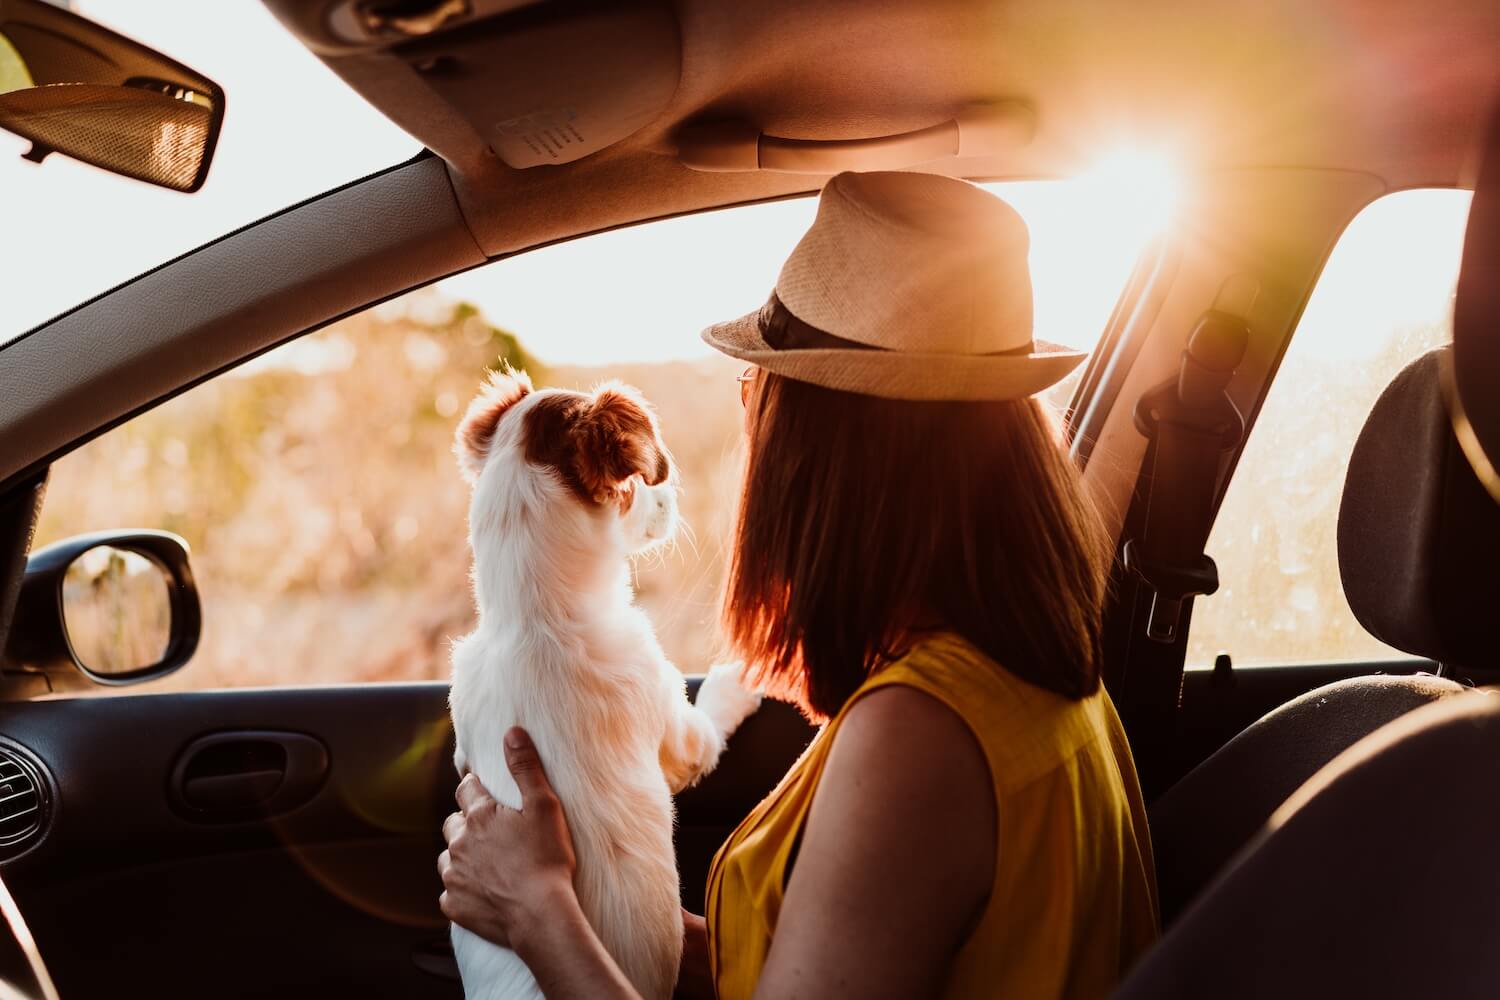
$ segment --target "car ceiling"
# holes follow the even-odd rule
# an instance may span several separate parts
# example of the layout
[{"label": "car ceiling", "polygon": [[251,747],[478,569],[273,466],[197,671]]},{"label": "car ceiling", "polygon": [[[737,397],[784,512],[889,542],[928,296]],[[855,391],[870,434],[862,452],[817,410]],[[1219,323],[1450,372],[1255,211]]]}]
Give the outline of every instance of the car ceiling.
[{"label": "car ceiling", "polygon": [[[1175,150],[1194,183],[1177,254],[1129,320],[1143,348],[1120,368],[1118,398],[1129,399],[1170,373],[1193,321],[1232,285],[1259,289],[1244,310],[1253,342],[1231,392],[1252,414],[1330,247],[1353,214],[1384,191],[1410,186],[1463,184],[1465,157],[1496,87],[1500,3],[1340,1],[1310,5],[1279,0],[982,2],[862,0],[600,5],[591,8],[650,8],[671,19],[680,39],[680,72],[656,113],[615,143],[571,163],[514,169],[493,156],[474,124],[488,109],[445,102],[414,68],[414,48],[341,45],[327,37],[327,9],[343,0],[266,0],[268,6],[341,76],[437,154],[387,171],[255,223],[93,299],[0,348],[0,487],[19,484],[86,439],[261,351],[358,309],[457,271],[549,242],[679,213],[814,191],[825,176],[761,171],[717,173],[688,169],[676,156],[684,126],[735,116],[774,136],[843,140],[932,126],[975,102],[1015,99],[1035,109],[1032,140],[981,156],[948,157],[912,167],[970,177],[1012,178],[1066,175],[1122,142]],[[1111,461],[1088,464],[1117,518],[1128,499],[1143,442],[1122,406],[1091,431]],[[512,14],[478,30],[465,58],[505,53]],[[556,75],[610,57],[607,41],[558,50]],[[566,0],[547,0],[520,14],[545,21],[591,7]],[[506,60],[496,58],[495,94],[504,95]],[[516,0],[466,0],[481,13]],[[449,40],[441,33],[420,43],[428,54]]]},{"label": "car ceiling", "polygon": [[[1193,168],[1288,167],[1358,170],[1379,176],[1388,188],[1461,183],[1465,156],[1500,79],[1500,4],[1468,0],[1299,2],[1295,0],[1134,0],[1011,0],[1004,2],[849,0],[838,2],[681,0],[670,7],[681,30],[681,72],[675,95],[655,119],[613,146],[573,163],[516,170],[487,154],[472,111],[441,99],[414,65],[449,46],[470,62],[484,62],[484,43],[503,47],[508,22],[526,26],[551,16],[564,20],[581,5],[553,0],[490,21],[489,42],[463,47],[480,29],[462,24],[413,44],[359,48],[330,41],[325,14],[346,0],[268,0],[269,6],[356,89],[453,165],[464,211],[482,247],[491,255],[634,220],[815,189],[819,178],[764,172],[717,174],[692,171],[677,160],[677,135],[685,123],[732,118],[752,122],[767,134],[804,139],[844,139],[898,133],[936,124],[972,102],[1019,98],[1036,109],[1033,141],[992,155],[928,163],[924,167],[968,176],[1031,177],[1073,173],[1116,142],[1160,144]],[[605,54],[586,43],[559,59],[559,73]],[[494,93],[508,88],[501,72]]]}]

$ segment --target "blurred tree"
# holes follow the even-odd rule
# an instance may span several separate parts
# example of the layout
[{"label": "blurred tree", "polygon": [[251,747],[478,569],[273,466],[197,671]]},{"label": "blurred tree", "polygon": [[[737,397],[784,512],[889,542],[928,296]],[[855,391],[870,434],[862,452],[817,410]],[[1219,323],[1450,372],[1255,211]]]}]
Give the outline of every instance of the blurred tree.
[{"label": "blurred tree", "polygon": [[455,304],[447,323],[432,328],[434,332],[457,332],[463,334],[464,342],[488,350],[492,356],[485,364],[486,368],[497,369],[507,362],[512,368],[526,371],[537,385],[545,383],[545,371],[542,365],[523,348],[518,337],[510,332],[487,322],[479,308],[465,300]]}]

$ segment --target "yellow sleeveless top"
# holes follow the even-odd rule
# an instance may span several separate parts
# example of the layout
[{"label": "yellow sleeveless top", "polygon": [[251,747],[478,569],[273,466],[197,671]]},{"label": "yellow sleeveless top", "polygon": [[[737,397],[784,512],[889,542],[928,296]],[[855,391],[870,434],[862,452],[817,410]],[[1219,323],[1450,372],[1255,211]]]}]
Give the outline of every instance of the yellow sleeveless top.
[{"label": "yellow sleeveless top", "polygon": [[1154,871],[1145,812],[1131,755],[1115,710],[1105,690],[1075,702],[1014,677],[956,634],[936,634],[919,642],[905,656],[871,675],[818,735],[778,786],[737,828],[713,860],[707,891],[709,946],[718,1000],[750,1000],[768,954],[790,872],[789,866],[838,727],[852,705],[869,692],[894,683],[914,687],[942,701],[968,724],[988,761],[997,808],[998,836],[992,891],[979,923],[955,957],[941,998],[1104,998],[1157,936],[1158,918]]}]

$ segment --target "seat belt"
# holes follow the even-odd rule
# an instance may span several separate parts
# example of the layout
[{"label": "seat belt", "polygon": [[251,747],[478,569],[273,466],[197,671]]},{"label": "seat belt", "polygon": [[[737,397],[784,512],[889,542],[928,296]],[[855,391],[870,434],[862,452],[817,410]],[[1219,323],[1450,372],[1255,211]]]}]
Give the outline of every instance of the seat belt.
[{"label": "seat belt", "polygon": [[1139,574],[1153,594],[1145,634],[1156,643],[1176,643],[1185,599],[1215,593],[1219,584],[1216,563],[1203,552],[1213,521],[1221,458],[1238,446],[1244,435],[1244,419],[1225,390],[1246,352],[1249,330],[1241,318],[1211,310],[1199,320],[1182,355],[1178,375],[1140,397],[1134,409],[1134,423],[1150,443],[1149,491],[1142,532],[1125,543],[1123,554],[1126,569]]},{"label": "seat belt", "polygon": [[1183,350],[1177,375],[1141,396],[1133,412],[1136,427],[1149,439],[1145,462],[1130,515],[1121,559],[1124,577],[1135,579],[1118,595],[1130,602],[1120,608],[1128,617],[1117,634],[1118,706],[1135,755],[1143,791],[1149,802],[1175,779],[1176,738],[1191,597],[1213,593],[1219,586],[1217,566],[1204,552],[1214,513],[1223,456],[1237,447],[1244,434],[1245,421],[1225,391],[1246,350],[1249,330],[1242,318],[1213,309],[1202,316]]}]

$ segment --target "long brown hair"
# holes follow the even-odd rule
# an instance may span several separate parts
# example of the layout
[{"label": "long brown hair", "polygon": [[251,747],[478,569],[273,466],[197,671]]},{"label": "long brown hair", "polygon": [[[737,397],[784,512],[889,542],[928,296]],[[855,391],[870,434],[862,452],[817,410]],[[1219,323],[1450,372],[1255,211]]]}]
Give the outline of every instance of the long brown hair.
[{"label": "long brown hair", "polygon": [[837,391],[761,371],[747,400],[748,455],[723,610],[727,639],[768,692],[796,701],[814,718],[832,716],[875,668],[897,655],[913,633],[932,627],[955,630],[1011,673],[1074,700],[1089,695],[1098,687],[1102,606],[1111,550],[1104,530],[1042,404],[1033,399],[980,402],[905,402]]}]

